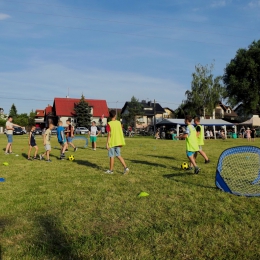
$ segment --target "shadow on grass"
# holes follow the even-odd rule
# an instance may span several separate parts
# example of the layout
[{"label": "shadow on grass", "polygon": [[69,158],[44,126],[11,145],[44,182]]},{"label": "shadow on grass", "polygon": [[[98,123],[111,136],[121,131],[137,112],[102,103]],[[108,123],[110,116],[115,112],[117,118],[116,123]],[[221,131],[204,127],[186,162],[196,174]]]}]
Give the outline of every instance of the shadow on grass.
[{"label": "shadow on grass", "polygon": [[132,159],[128,160],[134,163],[145,164],[146,165],[153,166],[157,166],[161,167],[166,168],[166,165],[157,163],[153,163],[148,161],[140,160],[130,160]]},{"label": "shadow on grass", "polygon": [[165,156],[151,155],[145,155],[147,156],[157,158],[167,159],[176,160],[174,157],[169,156]]},{"label": "shadow on grass", "polygon": [[[1,216],[0,221],[0,236],[2,236],[2,234],[4,231],[6,226],[10,225],[11,222],[12,221],[6,218],[2,218]],[[1,260],[5,259],[3,257],[2,246],[0,243],[0,260]]]},{"label": "shadow on grass", "polygon": [[73,248],[73,241],[70,241],[69,235],[65,231],[65,227],[62,226],[60,222],[56,217],[49,215],[45,216],[41,216],[36,219],[36,221],[40,227],[41,231],[38,235],[36,246],[38,250],[45,254],[49,258],[55,257],[55,259],[67,260],[71,259],[76,260],[83,260],[83,258],[79,257]]},{"label": "shadow on grass", "polygon": [[100,169],[102,168],[98,165],[94,163],[92,163],[86,160],[75,160],[75,162],[81,165],[87,166],[98,169]]},{"label": "shadow on grass", "polygon": [[177,182],[181,183],[195,186],[209,189],[218,189],[214,186],[208,186],[196,183],[189,182],[180,180],[179,179],[175,179],[175,177],[186,176],[190,175],[191,177],[191,175],[195,176],[199,176],[193,173],[193,171],[186,171],[182,173],[172,174],[167,174],[163,175],[163,178],[171,179],[175,181],[176,182]]}]

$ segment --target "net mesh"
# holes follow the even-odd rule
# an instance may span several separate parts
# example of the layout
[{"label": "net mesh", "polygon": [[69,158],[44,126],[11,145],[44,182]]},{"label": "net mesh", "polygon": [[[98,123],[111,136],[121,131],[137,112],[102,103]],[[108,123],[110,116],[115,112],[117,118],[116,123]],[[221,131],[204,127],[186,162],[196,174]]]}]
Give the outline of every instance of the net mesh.
[{"label": "net mesh", "polygon": [[241,146],[228,149],[223,152],[220,157],[217,169],[223,180],[228,187],[232,193],[239,195],[250,196],[260,196],[260,150],[258,147],[248,146]]}]

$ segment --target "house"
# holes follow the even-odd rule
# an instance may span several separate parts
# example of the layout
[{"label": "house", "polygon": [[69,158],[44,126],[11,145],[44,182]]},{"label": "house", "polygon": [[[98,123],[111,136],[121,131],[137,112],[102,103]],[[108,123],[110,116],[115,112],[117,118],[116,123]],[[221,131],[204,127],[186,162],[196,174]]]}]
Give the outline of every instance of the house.
[{"label": "house", "polygon": [[164,108],[165,112],[163,115],[163,118],[175,118],[175,114],[174,110],[171,109],[167,107]]},{"label": "house", "polygon": [[216,106],[214,112],[213,110],[213,115],[215,115],[215,119],[223,119],[229,122],[236,122],[238,116],[236,112],[229,106],[224,105],[222,102],[219,102]]},{"label": "house", "polygon": [[[65,126],[67,118],[71,118],[72,123],[76,125],[76,115],[74,109],[77,103],[79,103],[80,99],[72,98],[67,98],[69,97],[66,98],[54,98],[53,106],[47,105],[49,106],[45,108],[45,113],[44,117],[45,125],[48,126],[50,122],[57,126],[58,121],[61,120]],[[92,118],[92,120],[97,122],[99,125],[101,121],[103,125],[107,124],[107,119],[109,115],[106,100],[85,99],[85,100],[88,104],[91,110]]]},{"label": "house", "polygon": [[[136,125],[133,127],[138,128],[146,128],[155,124],[159,122],[163,119],[163,115],[165,112],[165,111],[161,106],[159,103],[155,103],[151,101],[147,102],[144,100],[143,100],[140,102],[142,106],[142,115],[137,115],[136,118]],[[121,115],[122,117],[128,113],[128,107],[131,102],[126,102],[123,107],[121,113]]]},{"label": "house", "polygon": [[36,109],[35,122],[36,127],[44,128],[45,127],[45,123],[44,119],[45,115],[45,110],[41,109]]}]

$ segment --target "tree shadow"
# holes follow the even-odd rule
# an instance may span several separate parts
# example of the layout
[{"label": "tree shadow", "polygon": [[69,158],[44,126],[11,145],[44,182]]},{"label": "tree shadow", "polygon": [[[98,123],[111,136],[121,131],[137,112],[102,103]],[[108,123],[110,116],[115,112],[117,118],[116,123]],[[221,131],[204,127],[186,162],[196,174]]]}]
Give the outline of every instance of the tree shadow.
[{"label": "tree shadow", "polygon": [[65,232],[66,227],[63,227],[59,220],[56,217],[49,215],[45,216],[41,216],[36,219],[37,224],[40,226],[40,234],[39,232],[36,246],[40,252],[46,254],[50,258],[54,257],[58,257],[58,259],[65,260],[82,260],[84,259],[76,254],[78,253],[74,250],[72,245],[73,243]]},{"label": "tree shadow", "polygon": [[176,160],[174,157],[166,156],[150,155],[145,155],[147,156],[157,158],[167,159]]},{"label": "tree shadow", "polygon": [[148,161],[140,160],[130,160],[131,162],[136,163],[143,164],[151,166],[156,166],[166,168],[166,165],[157,163],[153,163]]}]

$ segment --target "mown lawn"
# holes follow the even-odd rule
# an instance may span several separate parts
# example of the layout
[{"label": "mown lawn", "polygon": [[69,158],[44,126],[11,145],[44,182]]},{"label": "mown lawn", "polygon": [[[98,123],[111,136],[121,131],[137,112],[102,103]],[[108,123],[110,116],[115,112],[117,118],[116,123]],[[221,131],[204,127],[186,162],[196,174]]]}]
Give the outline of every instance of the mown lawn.
[{"label": "mown lawn", "polygon": [[[27,161],[27,136],[14,136],[13,155],[4,155],[3,149],[0,155],[0,174],[6,181],[0,184],[0,259],[74,259],[78,260],[91,259],[260,259],[260,198],[239,197],[225,193],[215,188],[215,170],[219,156],[224,149],[238,145],[248,145],[247,141],[239,139],[219,140],[207,140],[204,150],[212,161],[206,166],[201,156],[196,160],[203,171],[198,175],[180,169],[181,163],[185,161],[185,141],[157,140],[142,137],[127,138],[127,146],[122,149],[122,154],[130,170],[129,174],[125,176],[121,174],[123,169],[117,160],[114,175],[107,175],[103,172],[108,169],[108,159],[105,144],[106,138],[98,138],[97,151],[81,148],[75,153],[71,149],[66,155],[74,154],[76,158],[74,162],[58,160],[59,150],[56,138],[52,138],[52,163],[47,163],[39,160]],[[0,134],[1,149],[6,146],[6,137]],[[37,137],[39,150],[43,152],[42,137]],[[149,193],[148,197],[140,198],[136,196],[142,191]],[[256,139],[254,145],[259,146],[260,139]],[[2,162],[8,162],[10,166],[4,166]]]}]

